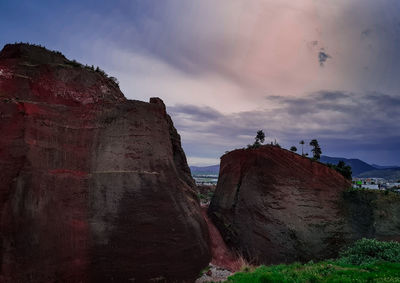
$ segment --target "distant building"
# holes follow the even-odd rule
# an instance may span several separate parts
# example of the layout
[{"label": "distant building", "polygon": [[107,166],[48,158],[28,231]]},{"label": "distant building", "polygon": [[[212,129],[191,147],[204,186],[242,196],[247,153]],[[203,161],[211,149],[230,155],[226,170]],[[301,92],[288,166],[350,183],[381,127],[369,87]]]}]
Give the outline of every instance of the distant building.
[{"label": "distant building", "polygon": [[353,178],[352,180],[353,188],[358,188],[375,189],[377,190],[386,188],[387,181],[383,178]]},{"label": "distant building", "polygon": [[352,181],[352,187],[355,188],[359,188],[374,189],[379,190],[377,189],[384,190],[394,190],[399,191],[400,189],[400,182],[388,182],[386,179],[382,178],[353,178]]}]

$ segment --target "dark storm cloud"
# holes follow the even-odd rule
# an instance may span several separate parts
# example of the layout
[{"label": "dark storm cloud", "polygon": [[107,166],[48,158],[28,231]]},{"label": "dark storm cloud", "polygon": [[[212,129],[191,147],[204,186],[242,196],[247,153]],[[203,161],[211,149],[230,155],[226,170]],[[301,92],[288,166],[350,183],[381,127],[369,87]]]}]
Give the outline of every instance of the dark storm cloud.
[{"label": "dark storm cloud", "polygon": [[313,94],[312,96],[316,97],[316,99],[320,99],[326,101],[332,101],[340,99],[348,98],[349,96],[349,94],[339,91],[323,91]]},{"label": "dark storm cloud", "polygon": [[391,96],[389,95],[376,92],[372,92],[364,98],[366,99],[366,100],[371,102],[382,107],[391,108],[391,106],[396,107],[400,107],[400,97],[396,96]]},{"label": "dark storm cloud", "polygon": [[320,66],[324,66],[324,64],[327,60],[331,58],[332,57],[328,54],[322,49],[321,49],[318,54],[318,58],[320,65]]},{"label": "dark storm cloud", "polygon": [[181,115],[190,116],[191,120],[202,121],[206,121],[212,119],[212,120],[220,118],[223,116],[221,113],[210,107],[206,106],[201,107],[193,105],[185,105],[179,104],[168,108],[170,109],[168,110],[174,113],[178,113]]},{"label": "dark storm cloud", "polygon": [[189,156],[197,153],[199,148],[206,151],[202,155],[219,153],[219,156],[226,150],[245,146],[253,141],[257,129],[264,129],[267,134],[267,142],[277,139],[283,146],[297,145],[299,140],[316,138],[322,143],[324,154],[339,155],[346,155],[343,157],[360,157],[378,162],[383,162],[379,157],[385,152],[391,151],[391,158],[385,157],[388,162],[400,163],[398,156],[400,156],[400,110],[400,98],[392,95],[375,92],[360,94],[338,91],[322,91],[302,97],[267,96],[269,107],[263,110],[241,112],[232,114],[223,114],[208,107],[203,107],[182,105],[168,108],[172,116],[177,129],[182,133],[185,149]]}]

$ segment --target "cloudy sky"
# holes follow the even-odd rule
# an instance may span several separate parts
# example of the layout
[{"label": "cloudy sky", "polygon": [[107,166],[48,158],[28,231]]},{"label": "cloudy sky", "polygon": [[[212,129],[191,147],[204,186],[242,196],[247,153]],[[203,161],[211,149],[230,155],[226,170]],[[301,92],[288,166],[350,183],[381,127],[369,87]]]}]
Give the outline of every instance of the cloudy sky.
[{"label": "cloudy sky", "polygon": [[16,0],[12,1],[0,1],[0,45],[21,41],[41,44],[64,53],[67,57],[91,65],[97,65],[119,79],[122,91],[129,99],[147,100],[156,95],[164,100],[179,132],[190,164],[195,165],[217,164],[221,155],[227,150],[242,147],[253,142],[256,131],[261,128],[266,132],[268,141],[275,140],[285,147],[298,144],[300,140],[319,139],[324,155],[363,159],[370,163],[385,165],[400,164],[400,0],[200,0],[132,0],[98,1]]}]

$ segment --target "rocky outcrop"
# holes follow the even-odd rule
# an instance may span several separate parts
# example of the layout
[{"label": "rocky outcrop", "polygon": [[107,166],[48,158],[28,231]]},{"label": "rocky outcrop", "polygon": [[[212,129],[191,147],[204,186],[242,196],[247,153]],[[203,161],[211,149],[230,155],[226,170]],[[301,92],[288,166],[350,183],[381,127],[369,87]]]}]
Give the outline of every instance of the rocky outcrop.
[{"label": "rocky outcrop", "polygon": [[357,189],[345,191],[343,203],[346,221],[353,240],[356,240],[364,237],[367,238],[374,238],[385,241],[400,241],[400,194],[394,192],[373,190]]},{"label": "rocky outcrop", "polygon": [[161,282],[192,282],[210,259],[208,232],[201,211],[179,137],[161,99],[152,98],[149,103],[127,100],[116,83],[101,72],[68,60],[58,52],[50,52],[41,47],[20,44],[5,46],[0,55],[0,252],[0,282],[144,282],[157,280]]},{"label": "rocky outcrop", "polygon": [[269,264],[298,261],[316,260],[335,256],[341,246],[349,240],[349,236],[341,203],[343,192],[351,186],[350,182],[337,172],[320,163],[275,146],[263,146],[257,149],[236,150],[224,155],[221,160],[221,165],[218,184],[209,208],[208,214],[221,232],[226,242],[245,256],[250,262]]},{"label": "rocky outcrop", "polygon": [[272,264],[299,261],[317,260],[335,257],[344,246],[363,237],[381,240],[391,240],[400,241],[400,195],[388,191],[353,190],[349,181],[337,172],[320,163],[275,146],[263,146],[257,149],[236,150],[222,156],[221,168],[217,187],[209,208],[208,213],[229,245],[241,253],[252,263]]}]

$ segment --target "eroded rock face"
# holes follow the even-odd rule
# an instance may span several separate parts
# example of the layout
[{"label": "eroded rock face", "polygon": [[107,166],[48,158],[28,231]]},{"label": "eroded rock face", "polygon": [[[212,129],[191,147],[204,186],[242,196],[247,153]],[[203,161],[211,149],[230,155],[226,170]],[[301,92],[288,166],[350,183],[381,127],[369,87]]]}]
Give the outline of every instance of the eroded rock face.
[{"label": "eroded rock face", "polygon": [[396,241],[400,242],[400,194],[394,192],[373,190],[350,190],[344,193],[344,209],[349,229],[354,240],[362,238],[374,238],[385,241]]},{"label": "eroded rock face", "polygon": [[286,262],[316,260],[335,256],[340,248],[348,241],[351,234],[344,219],[344,213],[341,207],[342,193],[352,185],[340,174],[324,165],[286,150],[273,146],[263,146],[257,149],[236,150],[227,154],[222,157],[218,183],[215,194],[211,202],[208,213],[222,234],[226,242],[232,247],[238,250],[246,257],[256,263],[273,264]]},{"label": "eroded rock face", "polygon": [[68,61],[61,54],[22,44],[6,46],[0,54],[0,232],[0,282],[145,282],[153,279],[170,282],[192,282],[210,259],[208,232],[193,188],[194,184],[176,131],[162,101],[154,97],[149,103],[127,100],[114,82],[101,74]]}]

